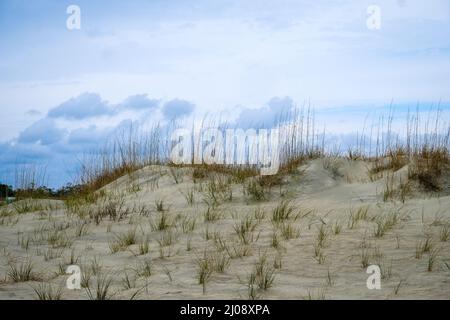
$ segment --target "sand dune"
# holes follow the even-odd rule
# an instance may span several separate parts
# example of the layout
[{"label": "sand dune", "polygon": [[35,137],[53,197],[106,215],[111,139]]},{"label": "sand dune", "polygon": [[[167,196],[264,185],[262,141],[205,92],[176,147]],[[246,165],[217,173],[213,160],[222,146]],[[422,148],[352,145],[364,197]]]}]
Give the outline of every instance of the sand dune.
[{"label": "sand dune", "polygon": [[[342,158],[323,158],[309,161],[271,187],[251,186],[251,178],[241,182],[224,174],[211,174],[207,177],[195,177],[193,168],[170,168],[163,166],[150,166],[123,177],[99,191],[95,199],[76,199],[71,201],[25,200],[0,209],[0,299],[35,299],[40,292],[66,299],[87,299],[100,293],[96,284],[109,285],[105,298],[122,299],[243,299],[255,298],[288,299],[450,299],[450,210],[449,179],[445,172],[441,193],[426,192],[412,181],[404,188],[408,180],[407,165],[393,172],[388,170],[374,175],[370,173],[373,163]],[[66,269],[68,265],[78,265],[83,273],[81,290],[69,290],[66,286]],[[381,289],[369,290],[366,285],[368,264],[381,267]],[[395,190],[386,198],[386,186],[390,186]],[[21,270],[31,265],[28,276]]]}]

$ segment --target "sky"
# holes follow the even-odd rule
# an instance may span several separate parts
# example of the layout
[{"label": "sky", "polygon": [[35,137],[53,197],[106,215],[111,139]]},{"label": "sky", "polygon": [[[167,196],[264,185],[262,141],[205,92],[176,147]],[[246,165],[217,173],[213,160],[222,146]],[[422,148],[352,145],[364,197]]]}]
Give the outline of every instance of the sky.
[{"label": "sky", "polygon": [[[99,144],[109,135],[130,123],[145,124],[199,117],[206,113],[217,113],[243,124],[249,121],[270,121],[280,109],[309,104],[323,114],[324,121],[339,120],[333,128],[348,134],[355,120],[351,112],[376,109],[393,103],[399,107],[439,104],[450,110],[450,2],[446,0],[364,0],[358,1],[336,0],[321,1],[287,0],[274,1],[264,0],[133,0],[127,1],[1,0],[0,5],[0,180],[11,180],[14,166],[31,162],[44,163],[52,170],[51,186],[61,185],[73,176],[79,154]],[[67,9],[71,4],[80,7],[80,29],[67,29]],[[378,16],[370,9],[372,4],[379,10],[379,19],[373,22]]]}]

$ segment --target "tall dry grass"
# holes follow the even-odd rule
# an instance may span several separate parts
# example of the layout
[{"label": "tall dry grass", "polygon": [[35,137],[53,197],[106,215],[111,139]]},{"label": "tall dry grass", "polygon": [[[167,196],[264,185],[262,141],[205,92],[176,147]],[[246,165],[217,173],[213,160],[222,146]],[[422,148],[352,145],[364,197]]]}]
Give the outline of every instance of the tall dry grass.
[{"label": "tall dry grass", "polygon": [[139,169],[151,164],[160,164],[166,162],[165,156],[167,149],[166,140],[162,140],[163,134],[160,125],[156,125],[145,133],[132,126],[117,133],[112,137],[97,151],[93,151],[84,155],[80,161],[79,175],[77,183],[83,186],[83,192],[88,192],[97,190],[124,175],[130,174]]},{"label": "tall dry grass", "polygon": [[17,199],[31,198],[35,198],[48,196],[51,190],[46,187],[48,181],[47,168],[45,165],[38,165],[34,163],[30,163],[28,164],[18,164],[16,165],[14,174],[15,178],[15,195]]},{"label": "tall dry grass", "polygon": [[[357,132],[355,143],[340,151],[340,146],[327,142],[328,136],[333,134],[315,123],[315,110],[309,106],[299,108],[280,114],[271,126],[264,124],[255,124],[254,128],[277,128],[279,132],[279,145],[280,167],[278,173],[274,176],[263,177],[259,179],[260,186],[280,184],[284,174],[295,172],[299,165],[312,158],[345,156],[352,160],[361,159],[373,162],[372,174],[378,174],[386,170],[397,170],[409,163],[409,177],[416,180],[428,190],[440,190],[438,179],[442,173],[448,172],[449,159],[450,125],[439,106],[426,112],[421,111],[418,106],[414,112],[408,111],[401,125],[392,105],[387,113],[374,120],[368,129],[365,122],[362,129]],[[180,127],[180,124],[174,123],[167,126],[156,125],[146,132],[133,127],[121,131],[108,141],[99,151],[90,153],[81,160],[79,183],[88,191],[96,190],[124,175],[151,164],[165,164],[171,166],[186,166],[193,167],[193,179],[201,179],[213,173],[219,173],[232,176],[236,182],[242,182],[248,178],[258,176],[261,164],[207,164],[203,163],[197,164],[174,165],[170,160],[169,155],[174,142],[170,140],[170,135],[173,130]],[[192,133],[207,128],[219,128],[223,133],[227,129],[236,129],[231,125],[213,117],[205,117],[200,122],[192,124]],[[198,135],[192,134],[191,139],[195,147],[202,147]],[[192,160],[199,156],[192,151]],[[247,157],[251,151],[246,148]]]}]

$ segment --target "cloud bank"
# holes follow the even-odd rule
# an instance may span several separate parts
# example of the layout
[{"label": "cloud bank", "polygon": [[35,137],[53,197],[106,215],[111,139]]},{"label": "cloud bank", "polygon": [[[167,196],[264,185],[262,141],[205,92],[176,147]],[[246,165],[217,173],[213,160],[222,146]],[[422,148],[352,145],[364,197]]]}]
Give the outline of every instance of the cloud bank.
[{"label": "cloud bank", "polygon": [[21,131],[15,139],[0,144],[0,180],[12,183],[15,167],[22,164],[43,164],[47,166],[51,186],[59,186],[74,179],[74,171],[79,165],[79,160],[84,154],[97,150],[105,144],[109,139],[122,130],[127,130],[132,126],[137,127],[149,124],[163,123],[182,118],[184,119],[192,115],[195,109],[194,103],[180,99],[175,99],[163,102],[161,99],[151,98],[146,94],[137,94],[129,96],[119,103],[114,105],[105,100],[97,93],[86,92],[65,101],[49,110],[46,116],[39,119]]}]

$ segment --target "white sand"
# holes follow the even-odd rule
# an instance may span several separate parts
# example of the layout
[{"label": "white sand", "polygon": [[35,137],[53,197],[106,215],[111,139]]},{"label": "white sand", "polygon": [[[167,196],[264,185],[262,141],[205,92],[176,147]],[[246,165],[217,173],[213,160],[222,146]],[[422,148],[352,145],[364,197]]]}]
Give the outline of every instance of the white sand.
[{"label": "white sand", "polygon": [[[100,274],[112,278],[111,292],[114,299],[129,299],[138,291],[135,299],[248,299],[247,279],[259,257],[265,254],[271,268],[275,257],[281,257],[282,265],[276,270],[273,286],[267,290],[257,290],[258,297],[272,299],[300,299],[310,297],[316,299],[450,299],[450,240],[441,241],[440,233],[450,222],[450,195],[432,196],[413,187],[404,204],[398,198],[384,202],[382,194],[385,186],[384,178],[371,182],[368,174],[369,162],[321,159],[312,161],[298,169],[299,172],[285,178],[286,182],[281,188],[274,186],[268,200],[255,201],[243,195],[243,185],[236,183],[232,185],[233,199],[222,203],[217,209],[223,211],[223,217],[217,221],[205,223],[203,215],[207,207],[203,200],[204,192],[195,191],[195,203],[190,207],[181,193],[193,187],[200,188],[200,182],[193,183],[191,169],[178,169],[183,181],[177,184],[165,167],[149,167],[137,172],[131,177],[123,177],[104,189],[117,200],[123,195],[126,205],[133,212],[120,222],[112,222],[106,218],[98,226],[92,221],[88,222],[88,235],[76,236],[76,229],[83,219],[68,215],[63,202],[51,201],[52,208],[0,218],[0,299],[36,299],[34,289],[39,285],[40,281],[13,282],[8,274],[11,264],[18,266],[25,261],[31,261],[42,282],[51,283],[54,289],[61,288],[62,299],[88,299],[86,289],[70,290],[65,287],[66,275],[58,274],[60,263],[64,269],[73,251],[83,272],[90,272],[94,260],[101,266]],[[206,294],[198,283],[198,259],[202,258],[205,250],[214,253],[218,250],[213,239],[205,240],[205,230],[219,232],[230,248],[239,242],[233,226],[257,208],[265,211],[265,217],[257,226],[254,232],[255,241],[250,244],[251,255],[232,259],[223,273],[213,272],[206,286]],[[302,213],[312,210],[309,215],[289,223],[301,232],[298,238],[286,240],[279,234],[282,248],[275,249],[271,246],[274,227],[271,221],[272,211],[283,198],[292,200],[292,204]],[[161,214],[155,209],[155,201],[161,199],[168,208],[167,214],[177,227],[170,228],[177,238],[174,245],[163,248],[164,252],[171,252],[171,256],[161,258],[159,242],[163,231],[152,231],[150,221]],[[130,245],[127,250],[111,253],[110,244],[116,235],[122,234],[131,229],[136,229],[138,244],[145,235],[149,238],[149,253],[139,256],[139,244]],[[365,284],[369,275],[361,265],[362,252],[370,253],[370,264],[380,264],[385,275],[380,290],[369,290]],[[392,211],[399,212],[400,220],[381,237],[375,237],[376,218]],[[73,240],[71,246],[52,249],[46,238],[56,230]],[[321,249],[324,259],[319,263],[314,248],[319,228],[323,224],[329,235]],[[368,218],[359,221],[353,229],[348,226],[349,214],[361,207],[368,207]],[[433,249],[416,259],[416,245],[428,237],[432,241]],[[134,269],[145,260],[152,262],[152,275],[148,277],[137,275]],[[193,232],[183,233],[180,225],[184,217],[196,218],[197,223]],[[43,253],[62,251],[61,256],[46,261]],[[396,183],[405,179],[406,167],[395,173]],[[126,274],[131,278],[132,288],[125,288],[124,279]],[[141,216],[138,212],[142,206],[146,206],[150,216]],[[343,227],[338,235],[331,231],[336,223]],[[432,270],[428,271],[430,256],[436,256]],[[96,277],[92,275],[91,286],[94,292]],[[332,281],[331,286],[326,279],[329,271]],[[207,179],[202,184],[205,191]],[[26,239],[30,239],[26,249]],[[186,250],[190,242],[191,250]]]}]

